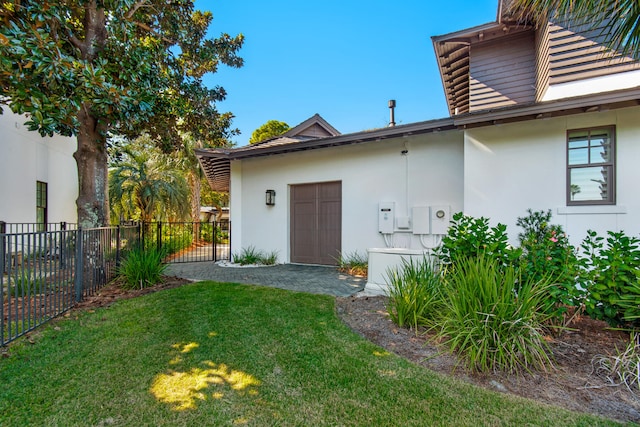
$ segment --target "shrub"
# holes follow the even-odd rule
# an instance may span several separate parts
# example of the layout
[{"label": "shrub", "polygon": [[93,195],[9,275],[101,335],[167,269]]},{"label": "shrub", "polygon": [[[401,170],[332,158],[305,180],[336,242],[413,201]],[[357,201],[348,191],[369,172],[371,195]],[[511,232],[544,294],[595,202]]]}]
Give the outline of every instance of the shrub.
[{"label": "shrub", "polygon": [[436,313],[440,312],[442,277],[433,261],[425,256],[421,262],[414,262],[413,258],[408,261],[403,259],[402,267],[389,270],[387,274],[389,288],[388,292],[389,300],[387,307],[388,312],[392,321],[401,327],[408,327],[413,328],[417,331],[419,326],[429,325],[434,318]]},{"label": "shrub", "polygon": [[267,253],[262,253],[260,257],[259,263],[263,265],[275,265],[277,262],[278,256],[278,252],[274,250],[274,251]]},{"label": "shrub", "polygon": [[239,254],[233,254],[233,261],[234,263],[242,265],[259,264],[262,254],[254,246],[250,246],[247,248],[243,248]]},{"label": "shrub", "polygon": [[521,277],[523,281],[541,281],[549,279],[553,285],[549,288],[548,309],[558,318],[562,317],[568,306],[573,306],[578,304],[582,294],[576,286],[576,282],[578,274],[578,260],[575,249],[570,243],[561,226],[550,224],[552,214],[550,210],[546,211],[533,211],[529,208],[527,217],[518,217],[516,224],[524,229],[518,237],[522,251],[521,262]]},{"label": "shrub", "polygon": [[465,360],[471,369],[479,371],[502,370],[512,372],[543,368],[551,364],[542,326],[548,318],[543,309],[548,291],[548,282],[520,282],[515,268],[511,266],[501,267],[499,261],[493,258],[481,255],[481,256],[458,259],[452,269],[445,277],[444,283],[441,315],[434,328],[437,337],[453,351],[459,353]]},{"label": "shrub", "polygon": [[483,256],[496,260],[501,268],[516,264],[521,252],[519,249],[513,248],[508,244],[508,238],[506,230],[506,225],[498,224],[494,227],[489,227],[489,220],[485,218],[475,218],[467,216],[460,212],[453,215],[451,224],[438,252],[440,259],[446,264],[454,263],[464,258]]},{"label": "shrub", "polygon": [[355,252],[343,254],[344,253],[340,253],[336,261],[338,265],[338,269],[343,272],[353,275],[366,277],[368,273],[368,258],[366,254],[362,254],[357,251],[353,251]]},{"label": "shrub", "polygon": [[10,296],[19,298],[22,297],[29,297],[45,292],[46,285],[44,277],[43,279],[35,278],[31,279],[27,274],[23,273],[21,277],[15,279],[8,289],[8,293]]},{"label": "shrub", "polygon": [[163,263],[165,252],[153,247],[145,249],[139,246],[129,252],[120,265],[118,269],[118,274],[124,280],[123,288],[128,289],[143,288],[154,285],[159,282],[162,274],[166,268],[166,264]]},{"label": "shrub", "polygon": [[585,304],[587,314],[596,319],[603,320],[613,326],[640,326],[640,239],[633,237],[629,237],[623,232],[609,232],[606,241],[595,232],[590,230],[581,245],[584,251],[582,278],[588,292]]},{"label": "shrub", "polygon": [[257,250],[254,246],[250,246],[247,248],[242,249],[240,253],[233,255],[233,262],[237,264],[244,265],[273,265],[277,263],[278,253],[277,251],[273,251],[269,253],[264,253],[263,251]]}]

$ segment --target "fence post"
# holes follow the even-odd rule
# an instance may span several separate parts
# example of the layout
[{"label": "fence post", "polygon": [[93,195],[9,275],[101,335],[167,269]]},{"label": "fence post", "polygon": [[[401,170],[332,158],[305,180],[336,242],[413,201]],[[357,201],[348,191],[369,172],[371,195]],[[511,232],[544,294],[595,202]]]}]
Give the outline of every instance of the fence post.
[{"label": "fence post", "polygon": [[157,224],[157,233],[156,240],[157,240],[156,244],[158,252],[161,250],[162,244],[162,223],[160,220]]},{"label": "fence post", "polygon": [[6,250],[5,241],[6,237],[5,233],[6,229],[6,225],[4,222],[0,222],[0,345],[5,345],[5,340],[4,301],[4,281],[3,283],[5,268],[5,256]]},{"label": "fence post", "polygon": [[[6,231],[6,222],[0,220],[0,275],[7,271],[5,261],[6,263],[6,247],[5,243],[6,235],[5,237]],[[2,304],[4,300],[3,298],[0,298],[0,304]],[[2,292],[2,286],[0,286],[0,292]]]},{"label": "fence post", "polygon": [[84,259],[83,252],[83,235],[82,228],[78,227],[76,234],[76,248],[75,281],[75,299],[78,303],[82,300],[83,282]]},{"label": "fence post", "polygon": [[116,228],[116,271],[117,271],[120,265],[120,243],[121,231],[119,223]]}]

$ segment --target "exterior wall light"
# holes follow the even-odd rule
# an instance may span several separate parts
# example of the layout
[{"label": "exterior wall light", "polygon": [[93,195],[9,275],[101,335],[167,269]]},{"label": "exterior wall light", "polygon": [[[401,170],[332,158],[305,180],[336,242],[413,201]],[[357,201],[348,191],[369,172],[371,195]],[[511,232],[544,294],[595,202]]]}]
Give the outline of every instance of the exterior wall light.
[{"label": "exterior wall light", "polygon": [[271,206],[275,205],[275,190],[266,190],[265,197],[265,199],[266,205]]}]

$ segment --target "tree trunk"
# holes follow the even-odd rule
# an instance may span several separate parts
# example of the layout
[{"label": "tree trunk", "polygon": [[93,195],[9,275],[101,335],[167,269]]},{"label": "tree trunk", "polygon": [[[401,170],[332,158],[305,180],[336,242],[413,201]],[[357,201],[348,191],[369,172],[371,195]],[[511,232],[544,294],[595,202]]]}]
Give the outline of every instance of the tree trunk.
[{"label": "tree trunk", "polygon": [[109,225],[108,188],[108,168],[106,146],[106,134],[104,125],[99,125],[98,119],[89,114],[88,105],[84,104],[78,115],[79,127],[79,132],[77,136],[77,150],[74,154],[78,170],[79,190],[77,202],[78,225],[83,228],[99,227]]}]

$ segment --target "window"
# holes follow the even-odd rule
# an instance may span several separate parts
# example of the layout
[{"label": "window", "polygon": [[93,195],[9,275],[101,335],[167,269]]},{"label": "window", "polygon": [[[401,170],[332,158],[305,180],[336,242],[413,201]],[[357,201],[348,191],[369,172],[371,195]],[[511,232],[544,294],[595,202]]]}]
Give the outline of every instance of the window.
[{"label": "window", "polygon": [[576,130],[567,131],[567,205],[578,205],[615,204],[615,126]]},{"label": "window", "polygon": [[48,220],[47,215],[47,183],[37,181],[36,202],[36,219],[37,227],[38,231],[45,231],[46,225]]}]

